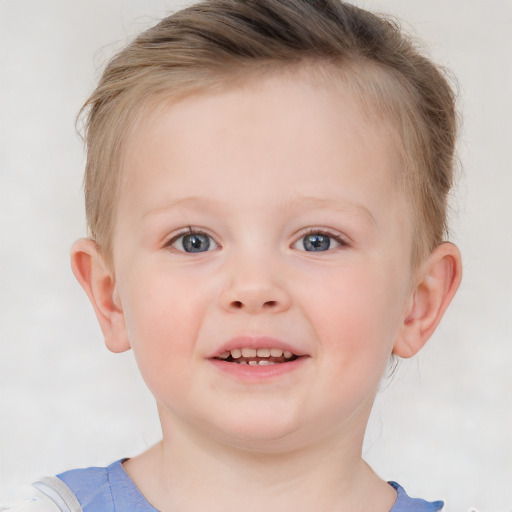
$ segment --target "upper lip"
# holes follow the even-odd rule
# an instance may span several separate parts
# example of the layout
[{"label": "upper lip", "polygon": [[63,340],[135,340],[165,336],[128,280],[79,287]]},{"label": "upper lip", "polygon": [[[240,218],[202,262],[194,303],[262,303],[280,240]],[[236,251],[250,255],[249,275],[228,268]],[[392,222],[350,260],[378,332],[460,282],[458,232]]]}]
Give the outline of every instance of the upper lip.
[{"label": "upper lip", "polygon": [[308,355],[302,350],[292,344],[283,341],[279,339],[267,336],[250,336],[245,335],[241,336],[236,336],[217,348],[207,358],[215,358],[226,352],[236,349],[249,348],[279,348],[285,351],[289,351],[296,356],[301,356]]}]

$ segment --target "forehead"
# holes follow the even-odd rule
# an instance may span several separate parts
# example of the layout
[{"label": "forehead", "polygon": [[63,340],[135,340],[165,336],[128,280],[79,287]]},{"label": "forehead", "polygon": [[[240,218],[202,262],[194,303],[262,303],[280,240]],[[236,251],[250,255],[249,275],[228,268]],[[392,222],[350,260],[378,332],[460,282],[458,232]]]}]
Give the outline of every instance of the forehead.
[{"label": "forehead", "polygon": [[289,205],[299,205],[301,197],[311,209],[321,201],[331,205],[337,204],[370,217],[398,206],[396,181],[398,162],[389,124],[371,116],[362,108],[348,88],[326,86],[317,80],[297,80],[296,76],[285,75],[272,77],[214,93],[200,92],[174,103],[171,99],[155,103],[140,119],[127,140],[120,190],[119,221],[176,204],[183,204],[185,198],[203,199],[200,208],[213,203],[232,213],[252,210],[263,211],[273,205],[283,210]]},{"label": "forehead", "polygon": [[262,79],[247,81],[238,87],[227,87],[213,92],[202,90],[179,99],[172,97],[159,97],[150,102],[127,135],[124,146],[123,181],[128,182],[144,159],[151,160],[157,148],[165,146],[173,160],[175,174],[180,172],[180,159],[186,156],[186,149],[195,148],[188,156],[198,159],[207,156],[211,163],[222,155],[227,156],[230,151],[233,158],[236,149],[243,147],[245,160],[249,161],[251,153],[264,165],[264,161],[273,159],[274,165],[279,166],[278,158],[305,150],[316,149],[318,159],[336,148],[342,139],[352,147],[349,156],[358,157],[379,139],[380,147],[393,162],[393,168],[398,168],[395,132],[391,123],[376,114],[356,92],[339,81],[334,85],[325,78],[311,73],[274,75]]}]

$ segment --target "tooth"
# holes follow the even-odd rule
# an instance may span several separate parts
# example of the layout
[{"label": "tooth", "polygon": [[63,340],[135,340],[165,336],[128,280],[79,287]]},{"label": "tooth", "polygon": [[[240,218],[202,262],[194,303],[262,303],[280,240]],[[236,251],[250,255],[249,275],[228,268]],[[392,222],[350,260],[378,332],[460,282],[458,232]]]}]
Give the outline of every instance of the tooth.
[{"label": "tooth", "polygon": [[271,353],[271,350],[268,348],[258,348],[257,351],[257,356],[260,357],[269,357]]},{"label": "tooth", "polygon": [[266,360],[260,360],[258,363],[258,365],[268,365],[275,364],[274,362]]},{"label": "tooth", "polygon": [[247,363],[252,366],[253,366],[258,364],[259,363],[255,360],[251,360]]},{"label": "tooth", "polygon": [[283,354],[283,350],[281,349],[276,348],[272,348],[271,350],[270,348],[270,355],[273,357],[281,357]]},{"label": "tooth", "polygon": [[230,353],[229,351],[223,353],[218,356],[221,359],[227,359],[229,357]]},{"label": "tooth", "polygon": [[289,359],[293,356],[292,352],[285,350],[283,355],[284,355],[285,358]]},{"label": "tooth", "polygon": [[242,348],[242,356],[245,357],[255,357],[257,352],[256,349],[252,348]]},{"label": "tooth", "polygon": [[242,353],[243,352],[239,349],[234,349],[232,350],[231,351],[231,356],[235,359],[237,359],[241,357]]}]

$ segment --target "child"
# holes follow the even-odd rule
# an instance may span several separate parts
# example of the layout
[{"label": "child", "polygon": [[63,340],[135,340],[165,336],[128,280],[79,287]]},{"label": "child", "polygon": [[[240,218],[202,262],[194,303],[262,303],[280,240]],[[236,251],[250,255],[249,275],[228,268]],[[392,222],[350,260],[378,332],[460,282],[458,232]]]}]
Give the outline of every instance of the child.
[{"label": "child", "polygon": [[72,470],[33,484],[31,510],[182,512],[193,511],[437,511],[443,503],[410,498],[398,484],[382,481],[360,457],[366,424],[382,376],[391,357],[411,357],[419,351],[435,329],[461,281],[461,262],[457,247],[445,241],[446,201],[451,184],[456,125],[453,94],[441,72],[415,49],[394,23],[338,0],[208,0],[171,16],[139,37],[112,60],[88,103],[86,209],[91,238],[77,241],[72,250],[72,270],[90,298],[109,349],[118,353],[132,348],[142,374],[158,405],[163,441],[137,457],[114,462],[110,467]]}]

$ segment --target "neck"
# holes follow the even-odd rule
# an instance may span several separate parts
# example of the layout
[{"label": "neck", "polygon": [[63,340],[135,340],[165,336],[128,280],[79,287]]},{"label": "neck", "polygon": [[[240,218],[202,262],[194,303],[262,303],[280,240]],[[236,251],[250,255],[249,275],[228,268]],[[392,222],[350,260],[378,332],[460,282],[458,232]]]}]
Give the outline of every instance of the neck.
[{"label": "neck", "polygon": [[377,477],[361,457],[364,428],[346,428],[341,436],[339,432],[332,433],[312,444],[295,449],[256,451],[250,449],[231,446],[204,436],[199,432],[174,421],[171,428],[164,432],[164,440],[140,456],[125,463],[126,470],[152,505],[162,512],[183,512],[203,510],[230,512],[242,510],[248,512],[293,510],[297,512],[349,510],[353,512],[368,510],[385,512],[391,509],[397,494],[391,487]]}]

